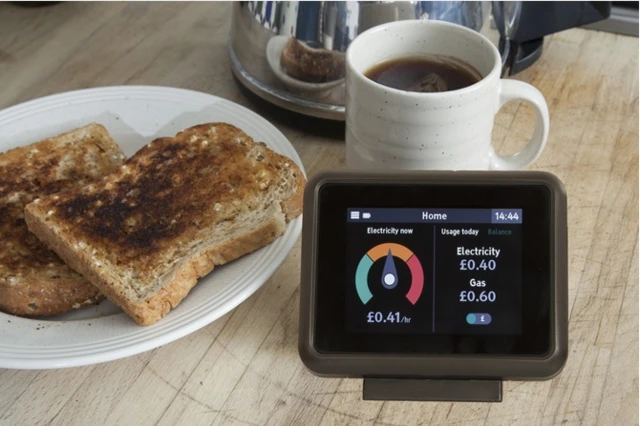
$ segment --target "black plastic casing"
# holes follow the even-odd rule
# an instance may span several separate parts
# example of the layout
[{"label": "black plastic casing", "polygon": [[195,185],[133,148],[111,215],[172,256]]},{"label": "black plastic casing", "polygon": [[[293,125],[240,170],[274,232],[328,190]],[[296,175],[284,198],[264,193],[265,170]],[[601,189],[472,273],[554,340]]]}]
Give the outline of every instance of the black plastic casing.
[{"label": "black plastic casing", "polygon": [[[386,173],[368,173],[346,171],[327,171],[314,175],[309,181],[305,190],[304,202],[299,325],[299,354],[306,367],[316,375],[331,377],[392,377],[472,379],[533,380],[547,380],[558,374],[564,366],[568,353],[568,273],[567,240],[567,201],[564,186],[558,178],[546,172],[491,172],[487,171],[469,172],[430,171]],[[320,188],[327,184],[348,184],[399,185],[451,185],[460,186],[495,185],[496,191],[507,186],[518,185],[545,186],[551,194],[549,217],[552,228],[549,244],[552,278],[551,286],[550,335],[551,349],[545,356],[509,355],[424,355],[408,354],[322,353],[317,350],[314,343],[318,253],[318,200]]]}]

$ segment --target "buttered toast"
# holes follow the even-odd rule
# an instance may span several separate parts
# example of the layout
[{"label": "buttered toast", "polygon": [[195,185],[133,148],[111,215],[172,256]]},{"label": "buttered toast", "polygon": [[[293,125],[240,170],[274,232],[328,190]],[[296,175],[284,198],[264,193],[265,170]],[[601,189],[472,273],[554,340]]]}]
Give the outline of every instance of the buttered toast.
[{"label": "buttered toast", "polygon": [[94,303],[102,298],[98,290],[79,274],[71,269],[52,251],[29,232],[24,220],[24,207],[36,198],[93,182],[107,174],[116,171],[126,157],[102,125],[90,124],[79,129],[26,146],[16,148],[0,155],[0,311],[23,316],[40,316],[60,314],[87,304]]},{"label": "buttered toast", "polygon": [[237,127],[223,123],[209,123],[186,129],[172,138],[156,139],[144,147],[124,163],[117,172],[96,183],[56,196],[46,197],[26,207],[26,219],[30,230],[49,245],[72,267],[81,273],[140,325],[154,324],[182,301],[199,279],[214,268],[271,243],[283,233],[287,222],[301,213],[303,189],[306,182],[302,172],[293,161],[269,149],[262,143],[256,142]]}]

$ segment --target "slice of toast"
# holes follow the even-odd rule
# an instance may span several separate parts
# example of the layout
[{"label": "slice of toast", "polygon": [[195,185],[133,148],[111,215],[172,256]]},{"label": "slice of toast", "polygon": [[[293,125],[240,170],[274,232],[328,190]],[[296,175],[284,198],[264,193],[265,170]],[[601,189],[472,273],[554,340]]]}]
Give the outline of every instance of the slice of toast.
[{"label": "slice of toast", "polygon": [[50,196],[26,206],[26,219],[30,230],[47,243],[72,267],[81,273],[100,289],[107,298],[119,306],[140,325],[152,325],[177,306],[201,277],[214,268],[271,243],[283,233],[287,222],[301,213],[303,189],[306,182],[302,172],[293,161],[254,141],[240,129],[226,123],[209,123],[186,129],[172,138],[161,138],[150,142],[122,165],[119,171],[99,182],[65,194]]},{"label": "slice of toast", "polygon": [[25,316],[43,316],[60,314],[81,306],[99,301],[103,298],[97,289],[79,274],[71,269],[52,251],[29,232],[24,220],[24,206],[38,197],[81,186],[96,181],[103,176],[117,170],[119,165],[125,160],[125,156],[102,125],[90,124],[84,127],[26,146],[16,148],[0,155],[0,310],[11,314]]}]

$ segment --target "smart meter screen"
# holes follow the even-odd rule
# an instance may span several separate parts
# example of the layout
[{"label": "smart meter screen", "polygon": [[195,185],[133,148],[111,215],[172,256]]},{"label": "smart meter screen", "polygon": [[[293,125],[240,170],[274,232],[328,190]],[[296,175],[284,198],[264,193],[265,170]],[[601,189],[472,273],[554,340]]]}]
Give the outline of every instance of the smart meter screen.
[{"label": "smart meter screen", "polygon": [[457,208],[370,208],[350,207],[345,210],[347,246],[345,324],[347,333],[392,333],[488,335],[518,335],[522,333],[522,250],[522,225],[525,220],[522,209],[510,208],[463,209]]},{"label": "smart meter screen", "polygon": [[314,344],[317,351],[329,353],[359,353],[531,355],[542,356],[551,349],[552,261],[551,192],[543,185],[423,185],[342,183],[324,185],[319,192],[318,216],[314,219],[318,237],[314,301]]}]

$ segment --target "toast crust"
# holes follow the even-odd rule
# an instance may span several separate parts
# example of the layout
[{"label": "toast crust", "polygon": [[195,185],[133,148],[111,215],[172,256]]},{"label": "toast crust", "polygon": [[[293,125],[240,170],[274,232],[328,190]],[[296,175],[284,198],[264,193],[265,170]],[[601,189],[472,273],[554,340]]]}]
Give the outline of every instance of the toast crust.
[{"label": "toast crust", "polygon": [[93,123],[72,131],[0,154],[0,235],[2,239],[0,246],[0,310],[14,315],[25,316],[42,316],[57,315],[82,306],[100,301],[104,298],[95,287],[79,274],[65,265],[57,255],[28,231],[24,218],[24,206],[40,196],[61,192],[95,181],[106,174],[115,171],[124,160],[125,156],[103,126]]},{"label": "toast crust", "polygon": [[50,285],[44,284],[41,278],[29,278],[14,288],[7,286],[0,286],[0,310],[13,315],[22,316],[48,316],[57,315],[88,305],[97,303],[104,298],[97,288],[89,283],[82,277],[63,280],[58,280]]},{"label": "toast crust", "polygon": [[49,245],[73,268],[81,273],[137,322],[142,325],[149,325],[161,318],[184,298],[200,277],[222,264],[269,244],[283,234],[286,222],[302,213],[302,196],[306,179],[293,161],[266,148],[264,144],[254,141],[237,127],[223,123],[209,123],[186,129],[172,138],[156,139],[136,153],[115,173],[95,184],[62,195],[43,198],[41,202],[28,205],[25,214],[29,229]]}]

